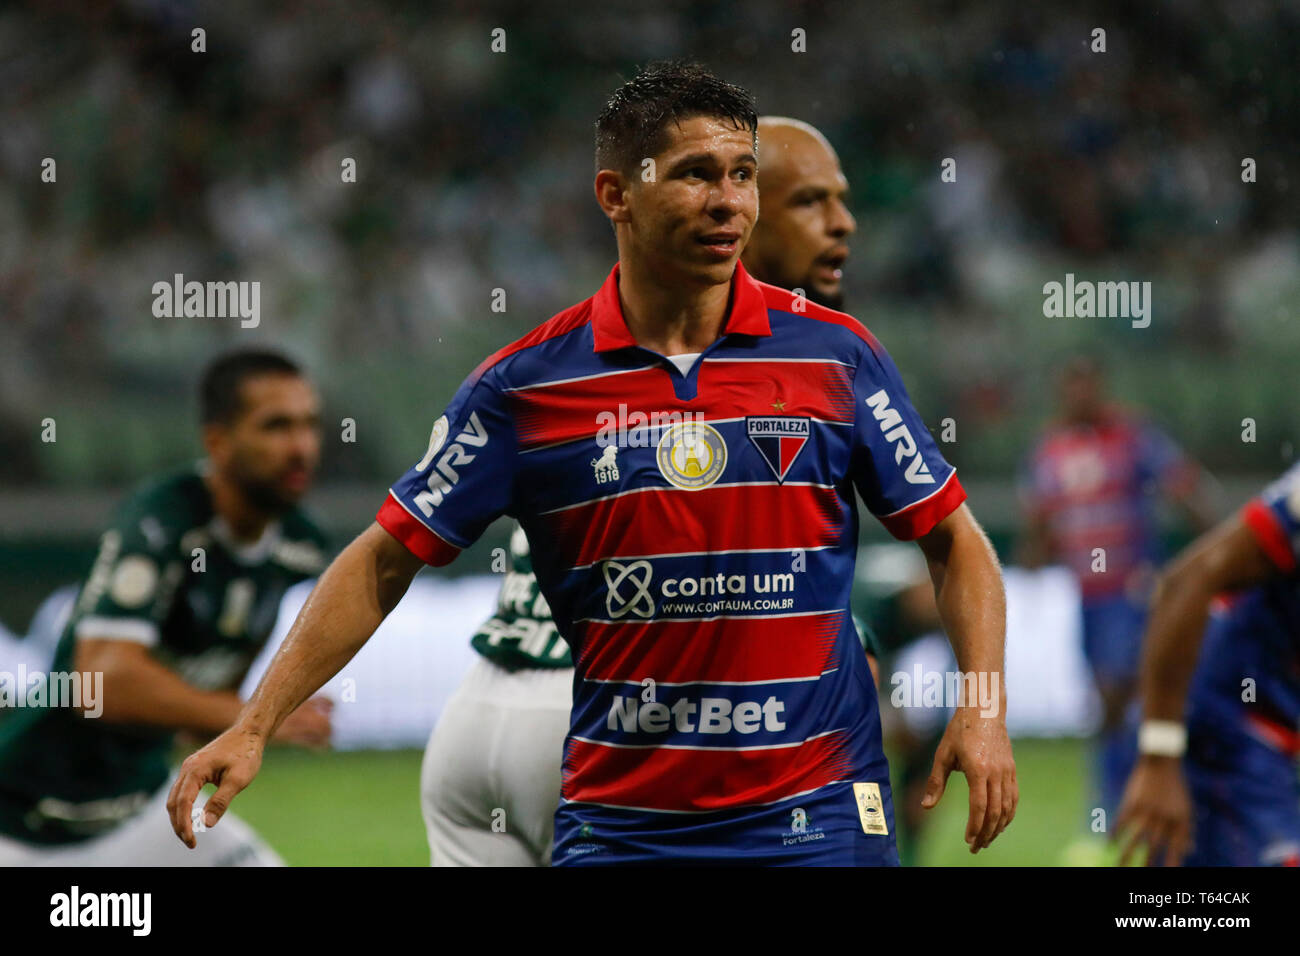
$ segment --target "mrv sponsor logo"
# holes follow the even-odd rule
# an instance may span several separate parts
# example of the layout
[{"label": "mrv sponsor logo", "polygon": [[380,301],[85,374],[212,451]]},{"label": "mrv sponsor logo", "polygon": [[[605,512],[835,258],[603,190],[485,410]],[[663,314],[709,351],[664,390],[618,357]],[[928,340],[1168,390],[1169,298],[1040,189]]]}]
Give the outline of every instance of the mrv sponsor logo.
[{"label": "mrv sponsor logo", "polygon": [[433,509],[442,503],[444,495],[450,492],[460,479],[457,469],[473,463],[478,453],[469,449],[481,449],[488,443],[488,436],[476,412],[471,412],[467,425],[456,437],[455,442],[442,451],[449,435],[449,423],[445,415],[438,419],[432,430],[427,451],[416,467],[416,471],[424,471],[442,450],[436,465],[430,472],[427,479],[427,489],[416,495],[414,502],[426,517],[432,517]]},{"label": "mrv sponsor logo", "polygon": [[[748,575],[719,573],[711,576],[672,578],[663,579],[657,589],[660,597],[669,599],[707,597],[713,598],[754,594],[792,594],[795,589],[794,573],[755,573]],[[616,620],[630,615],[645,618],[653,617],[657,609],[653,585],[654,572],[650,561],[642,559],[628,563],[608,559],[602,563],[602,572],[606,587],[606,611],[610,618]],[[751,609],[742,607],[719,607],[715,609]],[[690,609],[673,606],[666,610]]]},{"label": "mrv sponsor logo", "polygon": [[73,885],[68,893],[56,893],[51,898],[50,925],[56,927],[131,927],[134,936],[148,936],[151,931],[151,893],[81,893],[78,886]]},{"label": "mrv sponsor logo", "polygon": [[895,462],[902,468],[905,461],[904,477],[911,484],[933,484],[934,480],[907,425],[902,422],[901,414],[890,405],[889,396],[883,388],[865,399],[866,404],[871,407],[874,417],[878,422],[886,440],[894,444]]},{"label": "mrv sponsor logo", "polygon": [[785,703],[774,696],[769,696],[763,701],[741,701],[733,703],[730,699],[716,697],[680,698],[670,706],[662,701],[645,701],[639,696],[615,696],[607,718],[607,730],[628,732],[667,733],[672,730],[683,733],[720,734],[732,733],[750,734],[762,731],[772,733],[786,730],[786,724],[781,715],[785,712]]}]

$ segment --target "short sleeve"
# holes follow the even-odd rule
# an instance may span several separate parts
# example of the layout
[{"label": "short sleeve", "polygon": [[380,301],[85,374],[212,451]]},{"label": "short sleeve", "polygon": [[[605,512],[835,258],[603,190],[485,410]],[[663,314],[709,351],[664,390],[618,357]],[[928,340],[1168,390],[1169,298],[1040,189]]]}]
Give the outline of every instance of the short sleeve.
[{"label": "short sleeve", "polygon": [[966,496],[951,465],[941,455],[931,435],[910,401],[895,365],[879,343],[866,347],[853,379],[856,412],[853,439],[852,474],[855,485],[868,508],[896,539],[910,540],[923,536],[964,501]]},{"label": "short sleeve", "polygon": [[1022,512],[1029,516],[1040,515],[1048,510],[1048,503],[1052,497],[1052,489],[1040,446],[1035,446],[1019,463],[1015,477],[1015,488],[1018,501]]},{"label": "short sleeve", "polygon": [[1300,464],[1294,466],[1242,509],[1242,518],[1254,535],[1262,550],[1281,571],[1288,574],[1294,573],[1300,560]]},{"label": "short sleeve", "polygon": [[858,615],[854,614],[853,621],[858,638],[866,653],[878,658],[883,657],[879,639],[873,629]]},{"label": "short sleeve", "polygon": [[1197,481],[1198,470],[1193,462],[1184,453],[1174,440],[1154,425],[1143,424],[1139,433],[1140,465],[1144,480],[1152,482],[1171,493],[1178,494],[1190,491]]},{"label": "short sleeve", "polygon": [[517,450],[516,431],[506,395],[499,386],[494,367],[481,374],[477,372],[464,382],[443,415],[434,423],[425,455],[390,488],[389,494],[375,519],[419,558],[431,565],[447,565],[465,548],[472,544],[495,519],[511,511]]},{"label": "short sleeve", "polygon": [[76,638],[126,640],[153,647],[159,643],[162,625],[170,615],[176,592],[176,584],[183,572],[173,539],[155,518],[128,513],[102,535],[95,562],[74,606],[71,623]]}]

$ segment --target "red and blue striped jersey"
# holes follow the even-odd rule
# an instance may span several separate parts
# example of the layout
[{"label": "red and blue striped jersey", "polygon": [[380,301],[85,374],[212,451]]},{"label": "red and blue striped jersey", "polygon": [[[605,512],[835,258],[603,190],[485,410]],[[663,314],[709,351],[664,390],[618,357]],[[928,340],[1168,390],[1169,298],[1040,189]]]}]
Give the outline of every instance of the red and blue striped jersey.
[{"label": "red and blue striped jersey", "polygon": [[1217,736],[1226,731],[1247,734],[1291,756],[1300,756],[1300,521],[1300,463],[1289,470],[1242,509],[1241,518],[1252,531],[1260,547],[1277,568],[1278,576],[1267,584],[1217,598],[1207,627],[1205,643],[1189,695],[1189,723],[1205,727]]},{"label": "red and blue striped jersey", "polygon": [[[636,344],[621,315],[617,265],[598,292],[487,359],[470,375],[436,424],[425,456],[393,486],[376,520],[425,562],[444,565],[503,513],[519,519],[531,543],[534,572],[575,662],[574,702],[565,754],[556,848],[594,833],[581,847],[678,828],[680,814],[725,813],[731,824],[727,847],[771,806],[805,829],[814,801],[840,801],[821,819],[857,825],[853,783],[888,784],[874,688],[849,610],[858,527],[855,492],[892,534],[901,539],[919,538],[960,505],[966,495],[911,403],[891,357],[859,321],[755,280],[737,265],[725,330],[685,375],[661,355]],[[697,827],[684,840],[699,848],[715,838]]]},{"label": "red and blue striped jersey", "polygon": [[[1191,488],[1198,479],[1198,470],[1170,438],[1154,426],[1113,408],[1097,425],[1058,424],[1044,433],[1023,465],[1020,480],[1020,494],[1028,511],[1046,519],[1059,559],[1077,575],[1084,601],[1122,594],[1133,584],[1130,576],[1150,567],[1161,558],[1156,506],[1158,492]],[[1097,548],[1105,552],[1105,572],[1093,571]]]}]

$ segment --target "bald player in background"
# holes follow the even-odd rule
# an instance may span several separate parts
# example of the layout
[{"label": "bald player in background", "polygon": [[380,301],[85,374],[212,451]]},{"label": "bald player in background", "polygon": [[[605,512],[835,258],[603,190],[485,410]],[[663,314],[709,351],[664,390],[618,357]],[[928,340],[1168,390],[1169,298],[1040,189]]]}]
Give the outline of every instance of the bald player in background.
[{"label": "bald player in background", "polygon": [[[533,574],[527,538],[517,523],[510,542],[511,566],[503,582],[497,612],[474,633],[471,644],[481,656],[448,703],[428,742],[421,772],[421,805],[434,866],[546,866],[551,860],[554,812],[560,801],[562,750],[572,704],[573,663],[569,648],[557,631]],[[766,116],[758,122],[760,157],[758,177],[763,209],[741,258],[755,279],[792,290],[803,289],[809,300],[834,309],[842,304],[841,271],[855,224],[845,205],[848,187],[833,149],[818,130],[798,120]],[[874,678],[876,661],[868,654]]]},{"label": "bald player in background", "polygon": [[740,261],[755,279],[793,291],[801,289],[811,302],[840,311],[843,306],[842,268],[849,255],[847,241],[856,229],[856,222],[846,206],[849,188],[834,149],[819,131],[803,121],[786,117],[761,117],[758,123],[760,214]]}]

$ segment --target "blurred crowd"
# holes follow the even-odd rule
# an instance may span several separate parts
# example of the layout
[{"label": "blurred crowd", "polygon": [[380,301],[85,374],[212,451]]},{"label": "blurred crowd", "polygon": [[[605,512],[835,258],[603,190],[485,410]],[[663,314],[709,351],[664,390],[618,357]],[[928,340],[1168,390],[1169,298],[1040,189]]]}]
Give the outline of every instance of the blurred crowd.
[{"label": "blurred crowd", "polygon": [[[1219,470],[1275,472],[1294,453],[1284,440],[1300,422],[1293,400],[1300,265],[1296,38],[1300,6],[1257,2],[1108,4],[1087,15],[1075,5],[744,2],[740,4],[570,2],[560,9],[529,3],[172,2],[151,0],[87,4],[34,0],[0,10],[0,478],[6,485],[128,482],[194,448],[192,394],[197,369],[224,345],[276,342],[319,377],[331,415],[357,420],[357,444],[326,458],[326,479],[393,477],[411,463],[441,406],[477,360],[595,289],[616,257],[611,234],[592,197],[592,124],[606,94],[647,59],[689,55],[755,92],[761,112],[798,116],[820,127],[840,152],[859,224],[847,270],[848,306],[894,353],[926,418],[957,417],[956,465],[979,475],[1008,475],[1043,419],[1053,364],[1079,346],[1110,355],[1117,394],[1148,409],[1198,458]],[[1136,330],[1120,319],[1045,319],[1042,284],[1065,277],[1153,282],[1153,325]],[[179,273],[188,279],[261,282],[261,324],[244,330],[236,320],[154,317],[152,285]],[[1257,419],[1257,442],[1242,444],[1240,420]],[[43,419],[58,421],[58,442],[41,442]],[[956,182],[940,181],[942,159],[956,159]],[[356,160],[356,183],[342,181],[343,160]],[[41,181],[45,158],[56,160],[56,182]],[[1256,182],[1241,181],[1244,158],[1255,160]],[[491,309],[496,288],[506,290],[506,312]],[[193,28],[204,29],[205,52],[194,52]]]}]

